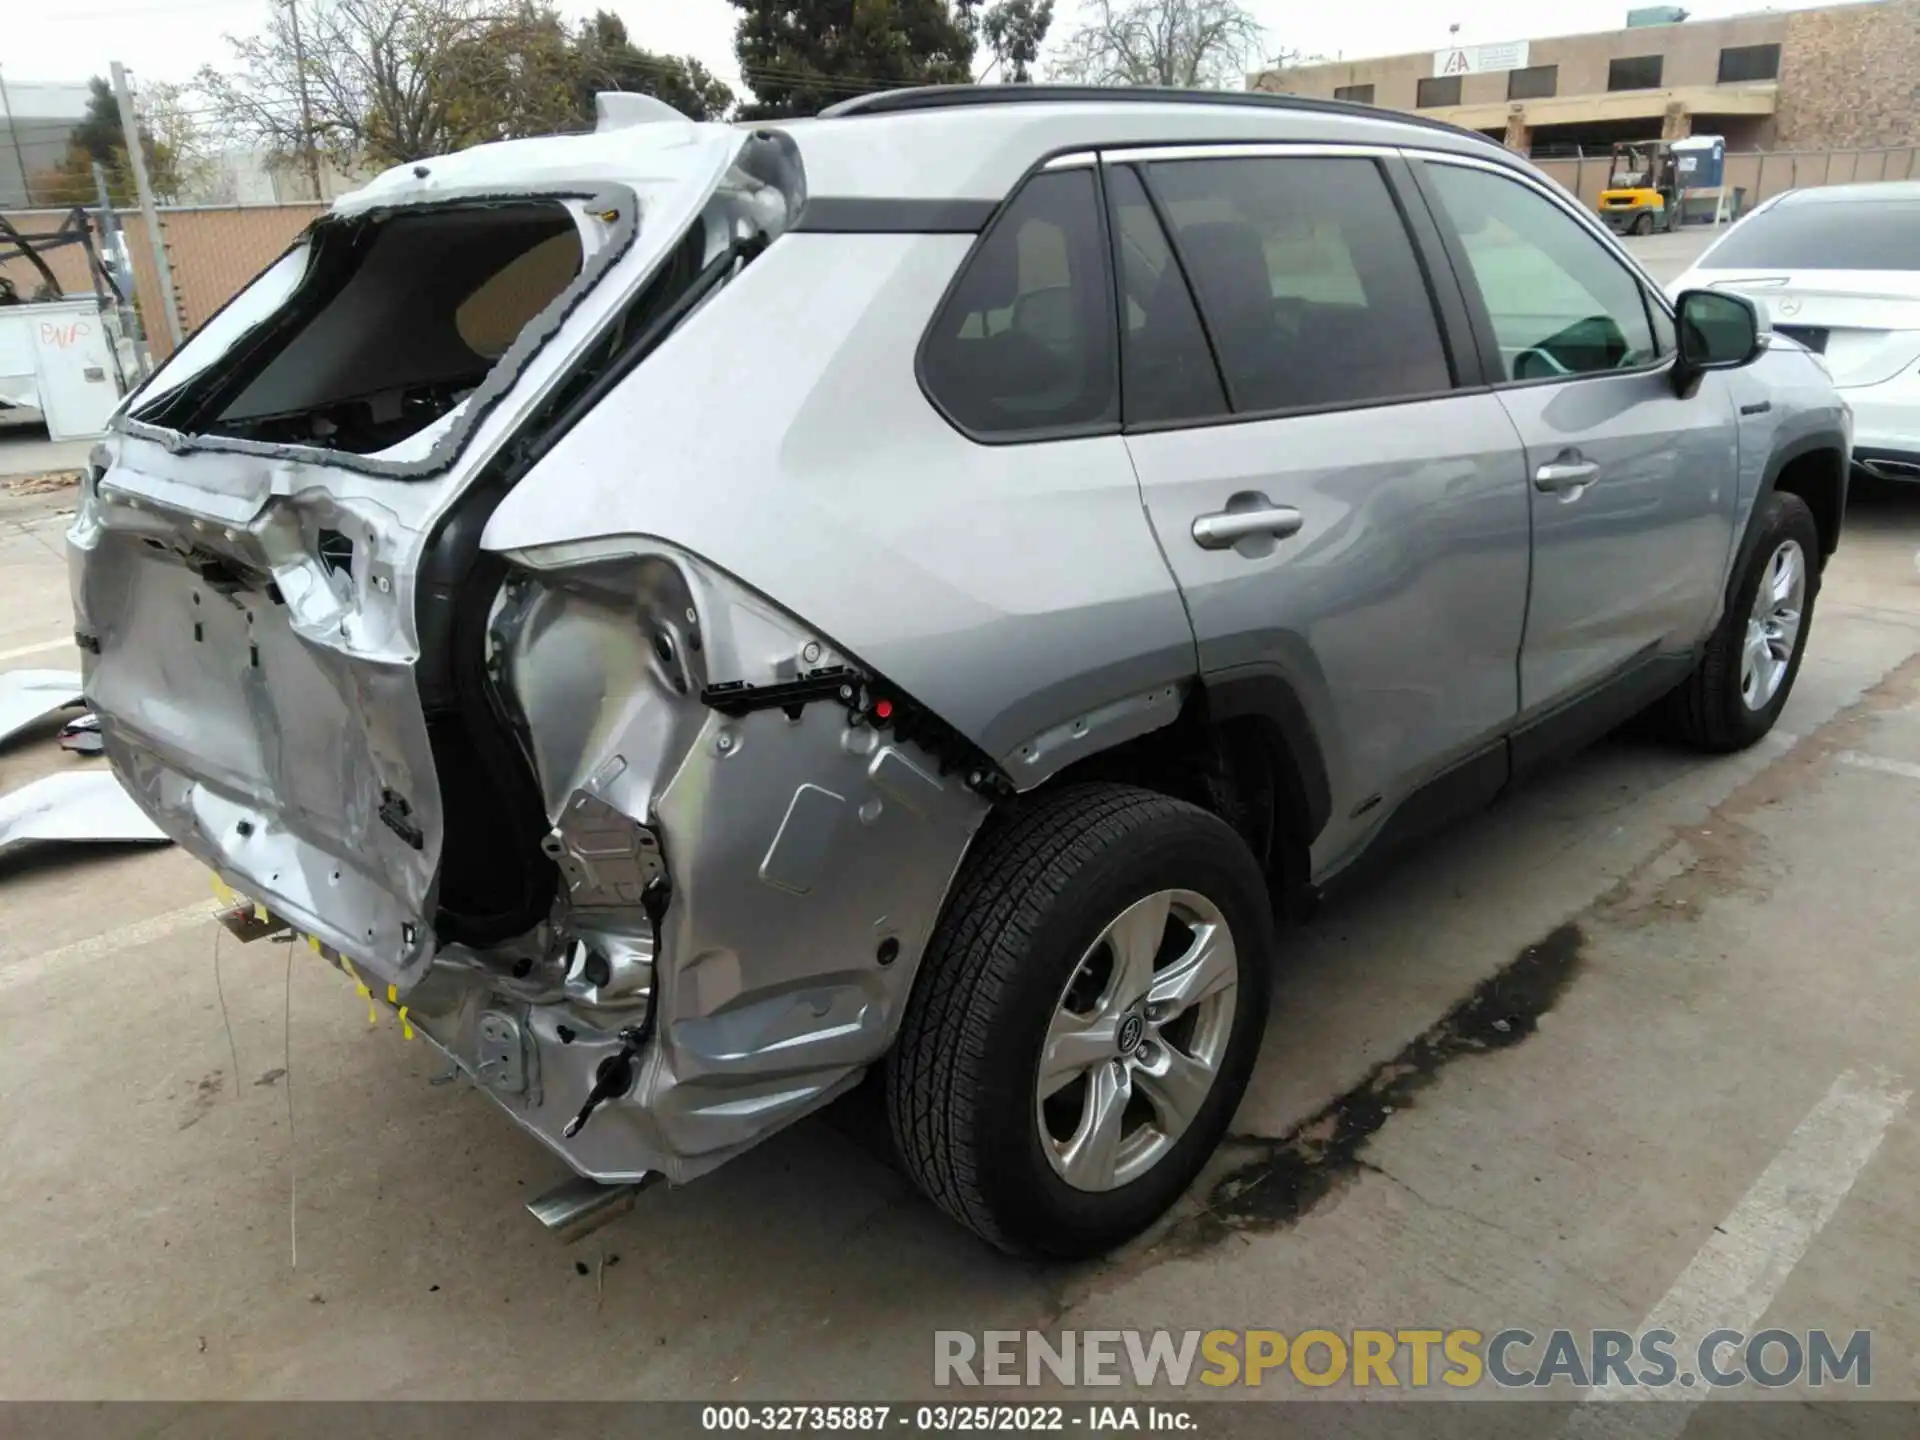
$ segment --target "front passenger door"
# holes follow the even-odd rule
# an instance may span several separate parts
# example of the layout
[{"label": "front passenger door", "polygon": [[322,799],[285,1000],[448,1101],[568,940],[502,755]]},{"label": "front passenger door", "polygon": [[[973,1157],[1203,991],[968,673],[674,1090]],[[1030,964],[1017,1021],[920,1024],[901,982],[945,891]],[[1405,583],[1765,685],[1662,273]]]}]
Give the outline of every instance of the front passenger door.
[{"label": "front passenger door", "polygon": [[1672,323],[1663,305],[1600,237],[1541,186],[1493,166],[1431,157],[1415,166],[1461,276],[1488,372],[1525,445],[1533,534],[1531,587],[1519,670],[1522,721],[1592,694],[1632,705],[1648,691],[1677,676],[1717,614],[1735,518],[1737,455],[1736,410],[1723,375],[1707,374],[1687,398],[1676,397],[1671,380]]}]

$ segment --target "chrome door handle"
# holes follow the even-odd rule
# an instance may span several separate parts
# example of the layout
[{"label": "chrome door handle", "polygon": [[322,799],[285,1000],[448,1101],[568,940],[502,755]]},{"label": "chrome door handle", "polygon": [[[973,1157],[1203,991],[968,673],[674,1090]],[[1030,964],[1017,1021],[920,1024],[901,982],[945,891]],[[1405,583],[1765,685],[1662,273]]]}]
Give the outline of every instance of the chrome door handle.
[{"label": "chrome door handle", "polygon": [[1216,550],[1229,548],[1242,539],[1257,536],[1268,536],[1278,539],[1290,537],[1302,529],[1303,519],[1300,510],[1291,506],[1271,506],[1262,508],[1238,511],[1228,510],[1196,517],[1191,526],[1192,539],[1202,548]]},{"label": "chrome door handle", "polygon": [[1539,466],[1533,481],[1537,489],[1546,493],[1561,493],[1578,490],[1598,479],[1599,464],[1589,461],[1555,461]]}]

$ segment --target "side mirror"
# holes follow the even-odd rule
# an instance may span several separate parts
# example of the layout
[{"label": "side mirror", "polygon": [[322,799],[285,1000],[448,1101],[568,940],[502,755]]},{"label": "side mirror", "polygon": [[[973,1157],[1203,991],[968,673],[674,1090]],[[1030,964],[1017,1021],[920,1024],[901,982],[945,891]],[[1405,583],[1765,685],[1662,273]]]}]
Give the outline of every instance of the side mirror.
[{"label": "side mirror", "polygon": [[1738,368],[1752,363],[1764,351],[1769,330],[1752,301],[1740,294],[1714,290],[1685,290],[1676,302],[1678,354],[1674,375],[1676,386],[1685,387],[1703,371]]}]

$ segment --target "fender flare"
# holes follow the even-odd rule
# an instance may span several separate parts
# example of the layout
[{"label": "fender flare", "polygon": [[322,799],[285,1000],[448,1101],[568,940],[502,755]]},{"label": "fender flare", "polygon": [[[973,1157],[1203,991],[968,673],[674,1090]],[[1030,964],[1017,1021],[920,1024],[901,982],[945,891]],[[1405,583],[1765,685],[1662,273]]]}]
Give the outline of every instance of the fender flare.
[{"label": "fender flare", "polygon": [[1777,449],[1770,455],[1760,484],[1745,519],[1738,545],[1732,554],[1726,582],[1728,586],[1741,574],[1757,543],[1767,501],[1776,490],[1778,478],[1789,465],[1808,454],[1829,450],[1837,452],[1841,457],[1837,510],[1831,538],[1823,536],[1822,567],[1837,547],[1847,497],[1850,448],[1846,435],[1838,429],[1824,429],[1801,436]]}]

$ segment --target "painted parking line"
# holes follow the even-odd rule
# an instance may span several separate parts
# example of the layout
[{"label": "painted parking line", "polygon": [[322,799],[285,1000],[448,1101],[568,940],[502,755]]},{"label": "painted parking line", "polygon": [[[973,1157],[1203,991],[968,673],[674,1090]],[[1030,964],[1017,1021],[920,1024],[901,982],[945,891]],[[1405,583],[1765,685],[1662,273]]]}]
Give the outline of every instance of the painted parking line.
[{"label": "painted parking line", "polygon": [[1920,780],[1920,764],[1852,751],[1842,751],[1836,757],[1839,763],[1855,768],[1865,769]]},{"label": "painted parking line", "polygon": [[55,650],[75,648],[75,643],[70,635],[56,639],[0,651],[0,662]]},{"label": "painted parking line", "polygon": [[204,900],[12,962],[0,962],[0,994],[46,977],[61,968],[145,944],[214,920],[217,911]]},{"label": "painted parking line", "polygon": [[[1676,1335],[1675,1355],[1691,1354],[1710,1331],[1722,1328],[1751,1332],[1799,1261],[1844,1200],[1912,1094],[1891,1080],[1848,1071],[1841,1074],[1799,1125],[1733,1211],[1722,1221],[1669,1291],[1640,1322],[1638,1333],[1664,1329]],[[1691,1402],[1662,1406],[1656,1415],[1640,1409],[1630,1418],[1610,1404],[1582,1406],[1559,1432],[1563,1440],[1632,1435],[1637,1440],[1678,1440],[1701,1397],[1684,1391],[1608,1384],[1587,1390],[1589,1400],[1667,1399]]]}]

